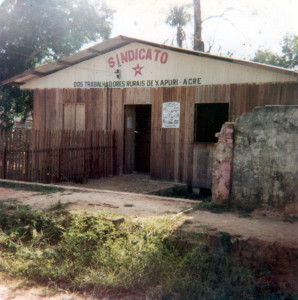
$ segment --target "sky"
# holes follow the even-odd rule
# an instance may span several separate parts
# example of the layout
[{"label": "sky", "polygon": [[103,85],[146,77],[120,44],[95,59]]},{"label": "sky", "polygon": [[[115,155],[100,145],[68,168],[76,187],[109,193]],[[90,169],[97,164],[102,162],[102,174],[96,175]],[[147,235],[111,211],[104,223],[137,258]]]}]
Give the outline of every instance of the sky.
[{"label": "sky", "polygon": [[[220,55],[227,56],[230,52],[234,58],[247,59],[251,58],[258,49],[268,49],[279,54],[281,53],[281,45],[283,38],[286,34],[293,34],[298,35],[298,0],[201,0],[202,18],[205,19],[212,16],[220,15],[225,11],[224,18],[210,18],[203,22],[203,39],[205,43],[205,49],[208,50],[212,45],[210,53]],[[193,14],[192,0],[106,0],[107,5],[115,11],[113,22],[113,28],[111,37],[122,35],[165,44],[176,46],[175,35],[176,30],[165,23],[170,8],[176,5],[190,5],[189,12]],[[193,26],[193,21],[185,27],[186,37],[183,47],[185,48],[192,49]],[[90,0],[95,2],[100,0]],[[0,5],[3,1],[4,0],[0,0]]]},{"label": "sky", "polygon": [[[283,38],[286,34],[294,34],[298,35],[298,0],[201,0],[202,18],[205,19],[211,16],[221,15],[225,10],[230,9],[224,14],[224,18],[211,18],[203,22],[203,30],[202,35],[205,42],[205,50],[212,44],[211,53],[225,56],[230,52],[234,58],[247,59],[253,56],[258,49],[269,49],[274,52],[281,53],[281,45]],[[117,10],[114,16],[114,25],[112,36],[116,36],[121,34],[154,42],[167,44],[176,46],[175,39],[175,30],[165,23],[165,20],[171,7],[178,5],[183,5],[192,4],[192,0],[107,0],[108,5]],[[183,45],[185,48],[192,49],[193,26],[193,21],[185,27],[187,38]],[[193,13],[191,6],[188,12]]]}]

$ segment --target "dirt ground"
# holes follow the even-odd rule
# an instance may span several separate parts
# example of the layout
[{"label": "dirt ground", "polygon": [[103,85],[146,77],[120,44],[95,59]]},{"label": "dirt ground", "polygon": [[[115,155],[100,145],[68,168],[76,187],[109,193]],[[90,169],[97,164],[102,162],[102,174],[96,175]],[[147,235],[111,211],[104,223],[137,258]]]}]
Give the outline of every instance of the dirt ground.
[{"label": "dirt ground", "polygon": [[112,191],[129,192],[135,193],[150,194],[154,193],[154,192],[173,187],[174,185],[178,185],[185,186],[184,184],[179,184],[171,182],[159,181],[150,179],[150,175],[145,173],[135,173],[131,174],[127,174],[119,176],[115,176],[106,178],[97,179],[90,179],[86,182],[82,184],[80,183],[75,183],[71,181],[59,184],[59,185],[77,187],[81,188],[82,187],[90,189],[96,189]]},{"label": "dirt ground", "polygon": [[[41,193],[28,191],[17,191],[12,189],[0,188],[0,201],[7,200],[16,201],[20,204],[30,205],[33,209],[45,209],[55,204],[59,201],[68,205],[67,208],[71,210],[85,210],[95,212],[95,211],[106,210],[118,213],[122,216],[143,217],[167,215],[175,215],[193,207],[198,202],[193,200],[168,198],[145,194],[140,194],[136,193],[142,189],[148,192],[173,186],[173,183],[165,183],[152,181],[144,175],[144,177],[140,176],[138,180],[132,176],[126,176],[122,182],[118,181],[116,177],[109,180],[90,181],[85,185],[73,184],[64,185],[65,189],[63,192],[57,192],[52,194],[42,195]],[[187,232],[209,232],[220,231],[246,238],[252,237],[271,242],[284,242],[293,244],[298,246],[297,240],[298,232],[297,222],[292,223],[283,221],[264,214],[264,212],[257,212],[245,217],[241,214],[235,213],[223,213],[217,214],[206,211],[192,210],[186,213],[187,219],[179,230]],[[1,275],[0,280],[0,299],[38,299],[42,298],[51,299],[86,299],[86,297],[80,298],[79,296],[67,294],[60,294],[53,296],[42,290],[34,288],[25,290],[23,289],[14,289],[18,284],[16,280],[10,279]]]}]

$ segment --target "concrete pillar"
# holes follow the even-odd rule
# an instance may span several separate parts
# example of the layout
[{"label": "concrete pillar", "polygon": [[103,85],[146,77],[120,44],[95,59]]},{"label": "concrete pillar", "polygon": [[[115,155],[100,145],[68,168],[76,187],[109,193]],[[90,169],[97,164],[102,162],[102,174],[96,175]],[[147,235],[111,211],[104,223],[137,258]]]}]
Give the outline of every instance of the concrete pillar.
[{"label": "concrete pillar", "polygon": [[215,135],[218,139],[218,142],[214,145],[213,154],[213,160],[212,183],[212,202],[218,206],[222,206],[230,203],[230,196],[232,179],[231,178],[233,162],[234,135],[234,123],[226,122],[222,127],[220,132]]}]

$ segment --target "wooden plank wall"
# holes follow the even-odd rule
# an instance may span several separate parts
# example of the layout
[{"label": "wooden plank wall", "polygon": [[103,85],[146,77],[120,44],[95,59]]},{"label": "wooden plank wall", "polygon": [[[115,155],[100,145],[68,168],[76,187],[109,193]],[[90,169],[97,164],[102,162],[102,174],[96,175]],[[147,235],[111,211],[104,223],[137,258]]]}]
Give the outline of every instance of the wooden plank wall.
[{"label": "wooden plank wall", "polygon": [[[115,143],[114,170],[115,174],[121,174],[123,170],[123,146],[124,124],[124,105],[152,104],[151,145],[151,175],[153,179],[173,180],[190,184],[200,185],[198,178],[204,174],[210,178],[205,181],[205,186],[210,188],[212,164],[211,163],[212,153],[207,153],[213,150],[210,144],[193,144],[194,120],[194,103],[216,103],[225,102],[230,104],[229,121],[235,121],[241,114],[250,112],[254,107],[267,105],[286,104],[293,105],[296,101],[298,86],[294,83],[270,83],[266,84],[241,84],[162,88],[98,89],[69,89],[35,90],[34,99],[34,129],[63,129],[63,105],[67,103],[85,103],[85,130],[115,130]],[[161,129],[162,102],[177,101],[181,103],[180,129]],[[207,162],[202,164],[208,156]]]}]

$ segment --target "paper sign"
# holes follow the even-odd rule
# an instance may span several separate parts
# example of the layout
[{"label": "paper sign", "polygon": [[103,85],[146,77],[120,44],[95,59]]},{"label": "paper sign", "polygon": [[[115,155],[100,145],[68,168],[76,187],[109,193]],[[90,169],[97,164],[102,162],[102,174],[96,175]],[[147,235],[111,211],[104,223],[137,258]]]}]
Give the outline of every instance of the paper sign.
[{"label": "paper sign", "polygon": [[180,103],[178,102],[165,102],[164,104],[163,102],[162,121],[162,128],[179,128],[180,126]]}]

